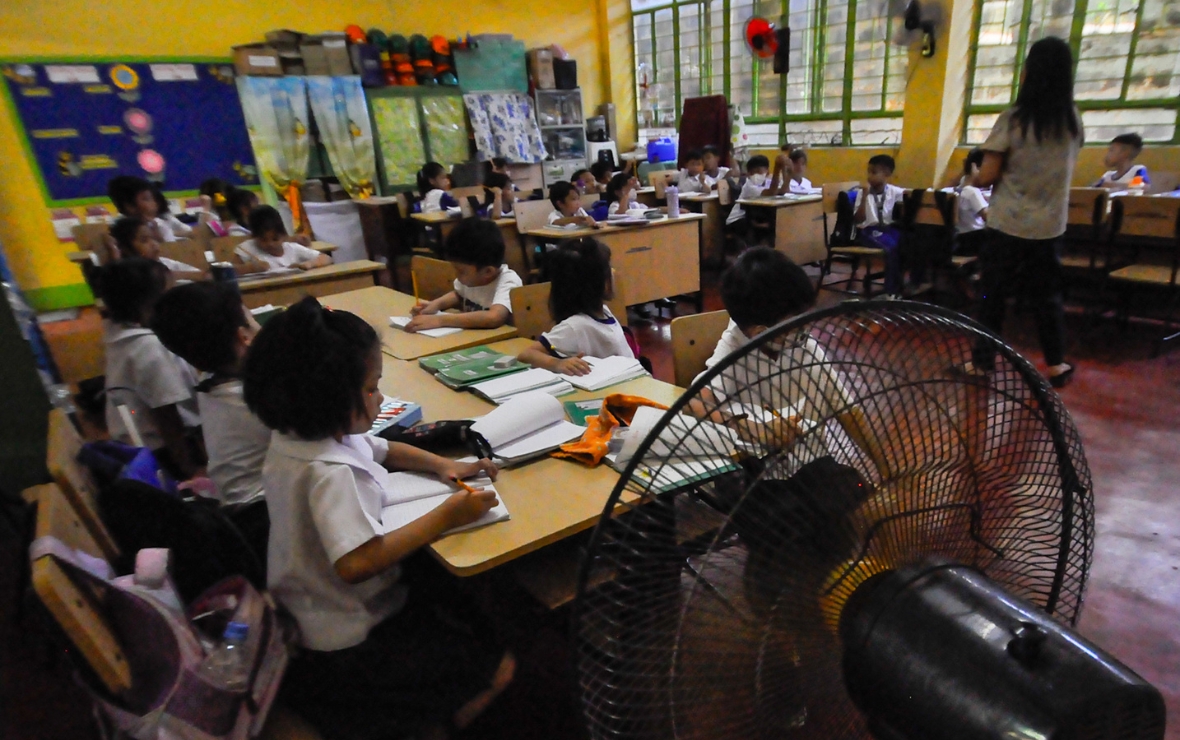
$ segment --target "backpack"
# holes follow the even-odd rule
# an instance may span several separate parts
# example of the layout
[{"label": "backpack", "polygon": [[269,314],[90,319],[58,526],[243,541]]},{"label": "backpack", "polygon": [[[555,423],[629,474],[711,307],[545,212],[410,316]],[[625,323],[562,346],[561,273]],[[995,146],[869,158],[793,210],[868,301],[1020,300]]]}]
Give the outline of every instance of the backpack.
[{"label": "backpack", "polygon": [[836,219],[829,240],[829,247],[841,247],[855,245],[857,237],[857,230],[855,224],[855,212],[848,192],[841,191],[837,194],[836,203]]}]

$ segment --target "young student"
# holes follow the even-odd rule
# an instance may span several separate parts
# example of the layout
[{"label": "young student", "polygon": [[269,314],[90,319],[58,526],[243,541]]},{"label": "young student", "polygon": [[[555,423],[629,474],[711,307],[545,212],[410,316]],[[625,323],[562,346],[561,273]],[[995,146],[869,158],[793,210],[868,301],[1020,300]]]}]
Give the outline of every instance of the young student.
[{"label": "young student", "polygon": [[635,353],[628,342],[622,326],[604,303],[615,295],[609,248],[593,238],[585,237],[563,243],[546,257],[551,283],[549,307],[556,325],[518,356],[519,361],[555,372],[570,375],[584,375],[590,372],[590,365],[582,358],[586,356],[601,358],[616,356],[635,358]]},{"label": "young student", "polygon": [[488,459],[464,465],[412,447],[365,434],[380,410],[382,359],[378,335],[365,321],[348,312],[326,310],[309,296],[270,320],[254,340],[246,358],[243,374],[245,404],[273,433],[262,471],[270,519],[267,584],[270,592],[298,623],[302,650],[292,662],[284,679],[285,700],[331,738],[446,737],[446,728],[465,728],[512,681],[515,659],[498,645],[476,613],[458,610],[437,593],[449,589],[449,580],[436,579],[407,587],[402,578],[403,566],[415,566],[413,554],[448,530],[477,520],[497,503],[494,493],[483,489],[456,492],[435,510],[387,534],[381,520],[388,470],[416,470],[452,483],[483,471],[494,479],[498,471]]},{"label": "young student", "polygon": [[579,169],[572,174],[571,182],[580,194],[595,193],[600,193],[596,179],[589,169]]},{"label": "young student", "polygon": [[421,213],[432,213],[459,207],[458,201],[449,193],[450,187],[450,179],[446,169],[440,164],[436,162],[427,162],[417,174],[417,184],[422,197],[421,208]]},{"label": "young student", "polygon": [[638,202],[636,192],[640,186],[637,178],[625,172],[619,172],[612,177],[606,191],[606,199],[608,203],[608,215],[617,214],[623,214],[631,210],[650,210]]},{"label": "young student", "polygon": [[1117,136],[1112,140],[1104,159],[1104,163],[1109,169],[1094,186],[1113,190],[1140,189],[1150,185],[1151,181],[1146,166],[1134,164],[1134,161],[1142,151],[1143,145],[1142,137],[1134,132]]},{"label": "young student", "polygon": [[709,185],[711,190],[716,190],[717,182],[726,177],[729,172],[728,168],[720,166],[720,154],[718,148],[712,145],[706,145],[702,150],[703,171],[705,176],[705,180]]},{"label": "young student", "polygon": [[138,177],[121,175],[112,179],[108,184],[108,195],[116,209],[122,217],[138,217],[151,226],[160,241],[175,241],[176,237],[171,230],[157,218],[159,214],[159,204],[156,191],[150,182]]},{"label": "young student", "polygon": [[685,168],[679,171],[675,184],[680,194],[697,193],[708,194],[712,188],[706,177],[704,170],[703,156],[699,150],[689,150],[685,155]]},{"label": "young student", "polygon": [[580,195],[578,191],[571,183],[563,181],[557,181],[550,187],[549,198],[555,209],[548,216],[548,225],[569,229],[573,229],[589,227],[596,228],[600,225],[582,209]]},{"label": "young student", "polygon": [[514,186],[507,174],[493,171],[486,177],[484,182],[485,194],[484,210],[489,218],[510,217],[514,215],[513,205],[515,201]]},{"label": "young student", "polygon": [[196,386],[196,399],[202,423],[202,434],[208,461],[208,475],[216,485],[221,504],[264,564],[266,559],[269,524],[262,480],[263,463],[271,441],[271,432],[246,406],[243,396],[242,371],[247,350],[260,328],[251,313],[245,308],[235,287],[227,283],[206,282],[180,286],[166,292],[155,305],[150,325],[164,347],[209,377]]},{"label": "young student", "polygon": [[[749,159],[746,165],[747,175],[739,194],[739,199],[757,198],[764,195],[775,194],[777,189],[773,182],[768,182],[768,174],[770,167],[768,157],[761,155],[755,155]],[[725,228],[728,233],[743,239],[748,237],[750,224],[741,203],[735,203],[726,221]]]},{"label": "young student", "polygon": [[788,157],[790,165],[790,172],[783,171],[783,176],[787,178],[787,190],[792,193],[803,194],[811,194],[812,184],[805,176],[808,159],[806,151],[801,147],[796,147],[789,152]]},{"label": "young student", "polygon": [[885,257],[885,291],[888,296],[901,297],[904,275],[900,258],[900,231],[893,224],[895,207],[904,202],[905,190],[888,182],[895,169],[895,160],[890,155],[875,155],[869,159],[867,167],[867,184],[855,190],[854,217],[859,232],[858,239],[863,246],[883,249]]},{"label": "young student", "polygon": [[203,452],[200,445],[200,420],[193,396],[196,379],[190,367],[166,349],[150,327],[154,306],[169,285],[170,273],[162,263],[133,256],[101,267],[96,283],[104,305],[103,339],[105,352],[106,419],[111,438],[130,444],[134,441],[115,404],[125,405],[145,446],[152,450],[161,466],[181,481],[203,473]]},{"label": "young student", "polygon": [[[520,276],[504,263],[505,246],[500,229],[492,222],[472,217],[460,221],[447,237],[444,253],[455,269],[457,277],[454,283],[454,290],[439,298],[411,309],[412,319],[405,327],[406,331],[414,332],[419,330],[443,327],[478,328],[497,328],[511,321],[510,290],[523,284]],[[462,313],[443,313],[455,307]]]},{"label": "young student", "polygon": [[609,163],[602,161],[597,161],[591,165],[590,171],[594,179],[597,191],[605,194],[610,183],[615,174]]},{"label": "young student", "polygon": [[260,204],[257,194],[249,190],[234,187],[227,196],[227,209],[230,220],[226,221],[228,236],[247,236],[251,234],[249,227],[249,213]]},{"label": "young student", "polygon": [[[278,271],[292,268],[306,270],[331,264],[332,260],[330,256],[286,239],[287,231],[281,216],[275,208],[263,205],[252,210],[248,219],[253,238],[240,244],[236,250],[236,255],[249,265],[265,265],[265,271]],[[260,271],[255,267],[249,271]]]},{"label": "young student", "polygon": [[119,259],[139,257],[161,263],[171,271],[173,278],[179,281],[197,281],[206,279],[208,275],[207,271],[161,255],[159,241],[156,236],[156,232],[149,224],[139,217],[127,216],[113,223],[110,228],[110,235],[118,250]]},{"label": "young student", "polygon": [[975,147],[966,157],[964,163],[964,172],[958,190],[955,245],[955,253],[973,255],[978,254],[986,225],[988,201],[980,188],[976,186],[984,156],[983,150]]},{"label": "young student", "polygon": [[[158,187],[153,187],[152,191],[157,207],[157,215],[155,219],[155,225],[161,236],[162,241],[175,241],[181,238],[190,238],[193,234],[193,227],[179,220],[170,210],[169,202]],[[208,214],[202,214],[202,221],[208,221]]]}]

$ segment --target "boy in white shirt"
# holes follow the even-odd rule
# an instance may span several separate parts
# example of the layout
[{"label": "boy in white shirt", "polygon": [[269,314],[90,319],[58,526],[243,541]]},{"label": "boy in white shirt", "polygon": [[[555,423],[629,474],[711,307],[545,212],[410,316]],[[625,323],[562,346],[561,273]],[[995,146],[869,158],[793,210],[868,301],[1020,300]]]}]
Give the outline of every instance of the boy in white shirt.
[{"label": "boy in white shirt", "polygon": [[[454,283],[454,290],[432,301],[411,308],[412,319],[404,328],[409,332],[442,327],[477,328],[497,328],[512,321],[510,291],[523,284],[521,278],[504,262],[505,246],[500,229],[492,222],[472,217],[459,222],[447,237],[444,253],[455,269],[457,277]],[[449,309],[459,309],[460,313],[444,313]]]},{"label": "boy in white shirt", "polygon": [[955,253],[960,254],[978,254],[978,250],[986,228],[988,201],[981,189],[975,185],[978,178],[984,155],[983,149],[975,148],[967,156],[964,162],[964,172],[958,191],[956,222]]},{"label": "boy in white shirt", "polygon": [[[768,158],[762,155],[754,155],[746,164],[747,177],[741,188],[738,200],[742,200],[777,194],[778,190],[768,176],[770,165]],[[748,239],[751,225],[741,202],[736,202],[726,220],[725,229],[727,234],[743,240]]]},{"label": "boy in white shirt", "polygon": [[720,166],[720,154],[717,147],[712,145],[706,145],[702,150],[703,171],[705,176],[705,181],[710,186],[710,190],[716,190],[718,181],[726,177],[729,172],[729,168]]},{"label": "boy in white shirt", "polygon": [[904,202],[905,190],[888,182],[895,169],[895,160],[890,155],[877,155],[870,158],[867,168],[867,184],[855,190],[855,219],[859,232],[858,239],[863,246],[883,249],[885,257],[885,293],[890,296],[899,297],[902,293],[904,275],[900,255],[901,232],[894,224],[895,207]]},{"label": "boy in white shirt", "polygon": [[236,256],[248,263],[264,263],[267,267],[267,271],[274,271],[294,269],[306,270],[331,264],[330,256],[286,239],[287,232],[281,216],[277,210],[270,206],[264,205],[250,211],[250,227],[254,238],[239,245],[236,250]]},{"label": "boy in white shirt", "polygon": [[247,350],[260,327],[245,307],[236,288],[229,283],[205,282],[180,286],[167,292],[157,303],[152,318],[152,327],[166,348],[208,376],[196,386],[196,398],[202,421],[202,433],[208,458],[207,473],[216,486],[219,501],[265,566],[269,525],[262,481],[262,467],[271,441],[271,431],[245,406],[241,373]]},{"label": "boy in white shirt", "polygon": [[675,184],[680,194],[700,193],[705,194],[709,193],[712,189],[705,174],[702,153],[696,149],[685,152],[685,168],[680,171],[676,179]]},{"label": "boy in white shirt", "polygon": [[166,349],[149,326],[154,306],[167,287],[170,274],[162,263],[136,257],[107,264],[99,271],[96,283],[104,305],[105,378],[107,399],[106,419],[111,438],[130,444],[135,443],[116,405],[125,405],[145,446],[152,450],[162,467],[181,481],[203,474],[204,454],[200,444],[200,419],[192,394],[196,379],[190,367]]},{"label": "boy in white shirt", "polygon": [[1104,159],[1105,166],[1110,168],[1094,186],[1114,190],[1143,189],[1152,183],[1145,165],[1135,165],[1134,161],[1141,152],[1143,147],[1142,137],[1134,132],[1117,136],[1112,140]]},{"label": "boy in white shirt", "polygon": [[557,181],[550,187],[549,198],[555,209],[548,215],[548,222],[550,226],[573,230],[587,227],[598,228],[599,224],[585,212],[581,205],[581,198],[579,192],[572,183],[562,181]]},{"label": "boy in white shirt", "polygon": [[812,189],[812,182],[804,176],[808,162],[807,152],[801,147],[797,147],[788,152],[789,171],[784,170],[782,175],[786,180],[787,189],[792,193],[799,194],[810,194]]}]

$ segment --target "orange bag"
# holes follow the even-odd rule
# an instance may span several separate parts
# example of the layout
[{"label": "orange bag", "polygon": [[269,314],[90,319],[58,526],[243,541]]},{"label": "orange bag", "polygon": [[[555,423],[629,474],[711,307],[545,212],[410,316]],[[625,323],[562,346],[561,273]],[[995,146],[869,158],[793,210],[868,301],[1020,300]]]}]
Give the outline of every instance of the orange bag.
[{"label": "orange bag", "polygon": [[669,407],[641,397],[622,394],[612,394],[605,398],[599,415],[587,418],[587,430],[580,439],[563,445],[552,453],[553,457],[571,458],[591,467],[598,465],[608,452],[608,444],[616,427],[623,425],[629,425],[637,409],[642,406],[665,410]]}]

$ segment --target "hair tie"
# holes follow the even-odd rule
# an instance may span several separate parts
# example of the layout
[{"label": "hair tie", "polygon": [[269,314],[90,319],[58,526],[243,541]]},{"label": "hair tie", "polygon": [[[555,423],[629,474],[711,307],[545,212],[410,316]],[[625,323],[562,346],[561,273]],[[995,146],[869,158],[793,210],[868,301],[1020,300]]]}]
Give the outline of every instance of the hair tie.
[{"label": "hair tie", "polygon": [[213,195],[213,203],[217,206],[224,206],[227,202],[224,194],[218,192]]}]

